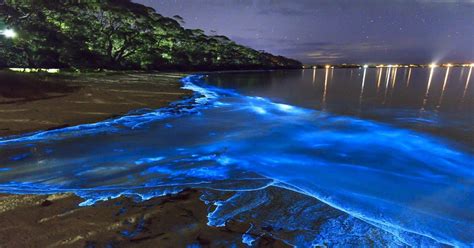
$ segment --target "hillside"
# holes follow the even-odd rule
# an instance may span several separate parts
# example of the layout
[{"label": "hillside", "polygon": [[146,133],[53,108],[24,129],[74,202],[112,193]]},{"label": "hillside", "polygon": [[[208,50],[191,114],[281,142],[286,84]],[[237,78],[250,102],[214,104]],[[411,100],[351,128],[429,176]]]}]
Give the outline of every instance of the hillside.
[{"label": "hillside", "polygon": [[178,16],[172,18],[164,17],[151,8],[126,0],[84,1],[63,1],[61,5],[49,0],[21,1],[6,0],[0,7],[0,25],[14,29],[18,35],[13,40],[0,35],[0,67],[28,67],[108,69],[132,69],[153,70],[157,69],[192,70],[296,68],[301,67],[301,62],[259,51],[237,44],[225,36],[207,35],[202,30],[186,29],[179,23],[183,20]]}]

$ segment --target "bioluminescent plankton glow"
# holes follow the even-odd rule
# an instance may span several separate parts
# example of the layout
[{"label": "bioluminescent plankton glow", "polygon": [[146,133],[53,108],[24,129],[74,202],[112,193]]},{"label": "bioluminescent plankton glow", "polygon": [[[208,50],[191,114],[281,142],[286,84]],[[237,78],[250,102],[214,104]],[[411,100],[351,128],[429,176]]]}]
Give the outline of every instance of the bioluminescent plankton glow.
[{"label": "bioluminescent plankton glow", "polygon": [[[246,96],[236,92],[203,84],[199,75],[183,78],[184,88],[196,91],[195,97],[158,110],[111,120],[22,136],[0,139],[0,193],[43,193],[72,192],[84,198],[82,205],[90,205],[98,201],[125,195],[145,199],[190,187],[237,192],[233,197],[224,200],[215,195],[204,195],[203,200],[217,206],[209,215],[209,225],[222,225],[230,215],[248,216],[264,215],[289,229],[313,231],[302,222],[315,220],[325,203],[356,218],[337,224],[329,220],[319,231],[320,235],[311,239],[289,234],[277,237],[290,244],[304,246],[325,243],[322,234],[335,235],[339,232],[369,232],[373,227],[383,231],[378,237],[395,246],[441,246],[445,244],[459,246],[472,246],[474,242],[474,178],[472,167],[473,156],[460,145],[428,134],[367,120],[330,114],[310,109],[274,102],[262,97]],[[299,193],[275,197],[283,190]],[[252,237],[244,234],[244,243],[252,243]],[[292,220],[287,211],[296,211]],[[325,86],[329,69],[325,69]]]}]

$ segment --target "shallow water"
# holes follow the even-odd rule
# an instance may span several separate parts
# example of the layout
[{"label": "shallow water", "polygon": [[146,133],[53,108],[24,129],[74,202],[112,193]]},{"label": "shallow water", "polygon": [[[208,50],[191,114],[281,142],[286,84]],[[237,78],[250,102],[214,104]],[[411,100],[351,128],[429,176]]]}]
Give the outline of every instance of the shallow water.
[{"label": "shallow water", "polygon": [[[439,246],[446,244],[461,246],[474,246],[474,176],[472,147],[468,138],[457,142],[458,132],[472,135],[472,118],[469,114],[471,91],[453,107],[431,107],[429,93],[421,112],[437,118],[428,118],[430,125],[421,125],[399,120],[411,120],[413,111],[421,111],[411,106],[396,106],[403,112],[392,114],[393,105],[362,99],[359,106],[350,101],[353,92],[349,86],[359,81],[355,80],[346,85],[347,104],[339,101],[327,90],[339,88],[324,86],[319,106],[310,98],[297,92],[312,94],[309,90],[296,90],[307,80],[294,81],[297,87],[287,85],[285,78],[269,87],[265,84],[245,88],[240,85],[239,77],[252,77],[244,74],[221,74],[211,76],[208,81],[222,86],[222,77],[232,83],[223,88],[206,85],[201,76],[191,76],[183,79],[184,87],[196,91],[196,97],[156,111],[139,111],[129,116],[103,122],[0,140],[0,192],[19,193],[47,193],[72,191],[86,199],[83,205],[124,194],[144,199],[189,187],[216,189],[220,192],[237,192],[230,198],[206,194],[202,199],[218,208],[209,214],[209,225],[222,225],[230,216],[257,223],[264,222],[285,228],[273,234],[277,237],[292,245],[329,244],[333,246],[369,246],[374,244],[397,247],[406,245],[423,246]],[[308,75],[313,70],[284,72]],[[243,235],[243,241],[249,244],[254,237]],[[317,70],[322,73],[329,77],[329,70]],[[271,93],[268,89],[287,88]],[[314,226],[315,222],[323,222],[323,226]]]}]

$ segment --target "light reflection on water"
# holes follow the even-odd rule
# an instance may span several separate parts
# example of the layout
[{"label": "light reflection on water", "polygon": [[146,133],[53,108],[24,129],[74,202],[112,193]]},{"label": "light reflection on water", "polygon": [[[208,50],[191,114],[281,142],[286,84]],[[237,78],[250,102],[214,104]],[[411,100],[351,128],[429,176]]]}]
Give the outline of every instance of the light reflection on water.
[{"label": "light reflection on water", "polygon": [[366,119],[370,119],[429,133],[456,141],[466,143],[474,148],[474,87],[469,86],[472,76],[472,67],[467,68],[463,67],[404,68],[386,67],[385,68],[351,69],[311,69],[312,73],[310,78],[296,71],[283,71],[252,73],[222,73],[212,74],[206,79],[209,83],[235,89],[244,94],[262,96],[278,101],[337,114],[355,116]]},{"label": "light reflection on water", "polygon": [[[407,84],[396,83],[396,70],[387,70],[387,82],[394,82],[388,99],[380,98],[375,87],[375,71],[370,69],[357,71],[325,69],[323,83],[316,78],[316,85],[324,91],[311,90],[313,74],[294,71],[277,73],[288,73],[301,79],[293,85],[288,85],[273,73],[218,75],[214,83],[232,82],[229,86],[248,82],[251,77],[262,84],[239,85],[238,90],[262,96],[245,96],[234,91],[205,85],[199,86],[198,76],[184,79],[185,87],[200,92],[198,98],[177,103],[167,108],[94,124],[85,125],[9,139],[0,140],[0,192],[19,193],[38,193],[73,192],[85,198],[87,204],[123,194],[145,199],[187,187],[195,187],[237,192],[230,198],[224,200],[218,195],[202,197],[211,204],[219,207],[209,215],[209,224],[222,225],[230,215],[256,222],[270,222],[285,229],[275,237],[303,247],[327,242],[343,248],[349,242],[363,246],[374,242],[379,245],[402,246],[406,244],[418,246],[439,246],[439,242],[462,246],[474,243],[473,229],[474,187],[473,157],[466,145],[456,143],[450,134],[440,137],[392,125],[383,108],[367,108],[367,98],[372,103],[396,105],[397,88]],[[341,111],[341,104],[343,113],[362,116],[371,112],[387,124],[329,113]],[[358,74],[353,84],[348,84],[337,80],[339,73]],[[350,214],[350,218],[331,208],[324,212],[324,203]],[[400,119],[413,117],[409,109],[396,115]],[[267,100],[268,94],[288,104]],[[322,227],[309,228],[315,222],[325,223]],[[347,96],[341,101],[333,97],[339,94]],[[319,95],[319,105],[310,96]],[[447,84],[445,99],[450,99]],[[418,79],[409,84],[418,87]],[[275,79],[270,85],[264,79]],[[309,104],[312,108],[295,107]],[[425,84],[420,87],[423,98]],[[440,119],[430,118],[437,125]],[[433,86],[438,77],[433,76]],[[296,195],[285,190],[301,193]],[[276,213],[271,217],[267,212]],[[315,211],[304,212],[308,208]],[[345,236],[357,238],[349,240]]]}]

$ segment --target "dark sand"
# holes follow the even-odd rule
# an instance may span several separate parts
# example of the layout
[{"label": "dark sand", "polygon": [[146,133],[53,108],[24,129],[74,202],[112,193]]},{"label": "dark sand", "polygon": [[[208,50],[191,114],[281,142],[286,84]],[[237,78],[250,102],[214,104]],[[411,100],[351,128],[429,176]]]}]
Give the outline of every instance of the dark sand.
[{"label": "dark sand", "polygon": [[[176,195],[159,197],[143,202],[137,202],[125,197],[98,203],[93,206],[83,207],[77,205],[84,200],[72,194],[44,195],[22,195],[0,194],[0,247],[175,247],[184,247],[195,244],[204,247],[227,247],[230,243],[243,247],[242,236],[251,224],[229,220],[225,227],[212,227],[207,225],[208,207],[199,198],[201,194],[198,190],[190,189]],[[125,114],[133,110],[147,108],[153,109],[166,106],[171,102],[190,96],[192,92],[180,89],[181,84],[179,80],[184,74],[170,73],[149,74],[139,73],[100,73],[51,75],[47,74],[22,74],[0,71],[0,137],[95,122]],[[254,245],[258,247],[287,247],[284,243],[273,239],[265,233],[259,233],[254,235],[260,237]]]},{"label": "dark sand", "polygon": [[[84,200],[73,194],[29,195],[0,194],[0,248],[7,247],[228,247],[232,244],[242,247],[246,247],[242,242],[242,235],[252,226],[253,233],[248,234],[256,239],[253,247],[289,247],[284,242],[272,238],[272,234],[292,235],[292,230],[281,229],[274,230],[272,226],[259,226],[250,219],[240,222],[235,219],[229,219],[223,227],[208,226],[208,213],[214,210],[199,199],[204,189],[189,189],[177,194],[154,198],[140,203],[126,197],[96,203],[94,206],[78,207]],[[0,71],[0,137],[95,122],[125,114],[133,110],[145,108],[154,109],[166,106],[170,103],[190,96],[192,92],[180,89],[181,84],[179,80],[184,74],[106,73],[46,75],[32,74],[14,74]],[[349,246],[357,244],[353,240],[361,239],[374,244],[385,244],[376,238],[383,235],[383,231],[371,227],[366,237],[359,233],[352,234],[348,226],[333,234],[337,237],[342,236],[341,232],[348,232],[348,237],[340,242],[348,241]],[[314,214],[323,215],[308,230],[314,230],[327,221],[334,219],[346,220],[348,215],[314,199],[315,204],[321,204],[320,211]]]},{"label": "dark sand", "polygon": [[46,130],[87,123],[92,123],[125,114],[132,110],[147,108],[155,109],[166,106],[171,102],[190,96],[192,92],[180,89],[181,85],[179,79],[185,74],[171,73],[147,74],[143,73],[115,73],[111,72],[107,73],[57,74],[39,74],[15,73],[0,71],[0,137],[20,134],[42,130]]},{"label": "dark sand", "polygon": [[[125,197],[97,203],[93,206],[85,207],[77,207],[83,200],[71,194],[49,195],[0,195],[0,247],[151,247],[185,247],[189,245],[199,245],[203,247],[226,247],[230,244],[236,244],[240,247],[246,247],[241,243],[242,235],[249,229],[250,223],[241,223],[231,220],[227,222],[225,227],[212,227],[207,225],[208,207],[200,199],[200,191],[191,189],[175,195],[159,197],[143,202],[137,202]],[[260,237],[254,245],[258,247],[287,247],[287,245],[264,234],[254,234]]]}]

